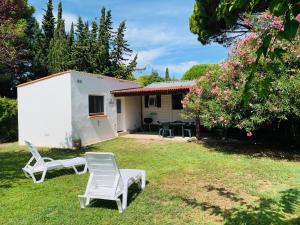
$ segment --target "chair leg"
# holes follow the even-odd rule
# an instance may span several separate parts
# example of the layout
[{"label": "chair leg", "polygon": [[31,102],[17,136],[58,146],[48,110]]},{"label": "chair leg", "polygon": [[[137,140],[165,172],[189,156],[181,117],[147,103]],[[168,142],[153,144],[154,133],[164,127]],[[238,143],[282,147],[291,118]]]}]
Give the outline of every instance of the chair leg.
[{"label": "chair leg", "polygon": [[74,168],[75,173],[79,175],[82,174],[86,173],[87,169],[87,164],[86,164],[83,170],[80,172],[77,170],[76,166],[72,166],[73,170]]},{"label": "chair leg", "polygon": [[42,183],[44,181],[47,170],[44,170],[42,174],[42,178],[41,176],[40,180],[37,181],[34,175],[33,173],[32,176],[32,177],[34,181],[34,183]]},{"label": "chair leg", "polygon": [[146,185],[146,172],[144,171],[142,171],[142,181],[141,188],[144,189]]},{"label": "chair leg", "polygon": [[23,174],[24,172],[25,177],[30,178],[31,176],[23,169],[22,168]]},{"label": "chair leg", "polygon": [[86,204],[85,205],[86,201],[86,198],[83,196],[77,196],[79,197],[80,205],[81,208],[85,208]]},{"label": "chair leg", "polygon": [[118,207],[119,213],[123,213],[123,211],[124,211],[122,207],[121,201],[122,200],[118,199],[116,201]]},{"label": "chair leg", "polygon": [[125,189],[122,195],[122,207],[124,211],[127,207],[127,193],[128,195],[127,191],[128,193],[128,188],[129,187],[125,186]]}]

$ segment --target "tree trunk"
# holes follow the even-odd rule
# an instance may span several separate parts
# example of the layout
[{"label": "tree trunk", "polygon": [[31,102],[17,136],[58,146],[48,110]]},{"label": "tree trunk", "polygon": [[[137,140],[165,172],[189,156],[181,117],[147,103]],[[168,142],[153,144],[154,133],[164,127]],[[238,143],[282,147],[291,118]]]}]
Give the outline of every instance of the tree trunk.
[{"label": "tree trunk", "polygon": [[200,140],[201,139],[200,134],[200,118],[198,117],[195,118],[196,128],[196,136],[197,140]]}]

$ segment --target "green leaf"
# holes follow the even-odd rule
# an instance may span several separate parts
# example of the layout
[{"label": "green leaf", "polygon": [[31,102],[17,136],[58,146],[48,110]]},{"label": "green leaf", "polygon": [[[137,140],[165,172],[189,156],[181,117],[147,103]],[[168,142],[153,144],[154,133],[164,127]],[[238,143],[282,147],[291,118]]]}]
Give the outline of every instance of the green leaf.
[{"label": "green leaf", "polygon": [[286,38],[287,39],[291,41],[295,36],[297,32],[299,26],[299,22],[293,19],[294,20],[290,20],[288,19],[285,24],[284,27],[284,35]]},{"label": "green leaf", "polygon": [[288,8],[288,4],[287,0],[275,0],[271,1],[271,2],[269,6],[269,8],[272,14],[276,15],[274,16],[279,16],[284,15],[286,11]]},{"label": "green leaf", "polygon": [[269,47],[272,37],[271,35],[267,35],[263,38],[263,42],[261,48],[262,46],[262,52],[264,55],[265,56],[267,55]]}]

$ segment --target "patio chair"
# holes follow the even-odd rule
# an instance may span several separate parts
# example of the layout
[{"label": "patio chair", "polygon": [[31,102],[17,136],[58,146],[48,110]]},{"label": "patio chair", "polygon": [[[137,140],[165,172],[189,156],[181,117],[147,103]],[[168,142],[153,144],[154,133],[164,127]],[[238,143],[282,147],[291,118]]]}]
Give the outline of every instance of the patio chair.
[{"label": "patio chair", "polygon": [[[81,174],[86,173],[87,169],[86,160],[82,157],[78,157],[69,159],[59,160],[55,160],[51,158],[47,157],[41,157],[36,147],[26,140],[25,142],[29,149],[32,155],[32,156],[26,165],[22,169],[26,177],[30,177],[33,179],[34,183],[41,183],[44,181],[47,171],[56,169],[67,168],[72,168],[75,172],[77,174]],[[42,173],[41,179],[37,180],[35,176],[36,173]],[[80,172],[77,170],[76,166],[81,166],[84,165],[84,169]],[[31,165],[34,160],[35,160],[35,164]]]},{"label": "patio chair", "polygon": [[[79,199],[81,208],[85,208],[89,204],[91,199],[99,199],[112,200],[116,201],[118,208],[119,212],[121,213],[126,209],[127,205],[127,200],[128,190],[129,186],[135,183],[139,183],[141,189],[144,189],[146,182],[146,174],[144,170],[130,169],[118,169],[114,154],[113,153],[97,152],[86,152],[86,158],[88,167],[90,174],[86,189],[84,195],[78,195]],[[119,197],[122,195],[122,203]]]},{"label": "patio chair", "polygon": [[192,125],[188,123],[185,125],[184,126],[183,131],[184,133],[183,135],[184,137],[186,132],[190,138],[192,135]]},{"label": "patio chair", "polygon": [[170,123],[162,123],[162,127],[159,132],[160,135],[164,137],[165,133],[168,133],[169,135],[169,137],[173,137],[174,135],[174,129],[170,127]]}]

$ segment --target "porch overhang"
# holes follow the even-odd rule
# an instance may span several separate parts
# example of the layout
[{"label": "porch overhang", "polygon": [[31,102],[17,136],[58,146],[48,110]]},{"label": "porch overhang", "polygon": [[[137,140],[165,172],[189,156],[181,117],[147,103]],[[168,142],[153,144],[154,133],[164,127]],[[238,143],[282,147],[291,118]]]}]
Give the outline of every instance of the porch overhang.
[{"label": "porch overhang", "polygon": [[189,92],[192,86],[191,85],[185,85],[187,86],[182,86],[162,87],[154,87],[134,88],[128,89],[116,90],[111,92],[115,97],[132,96],[141,96],[156,95],[158,94],[162,95],[175,94],[185,93],[185,94]]}]

